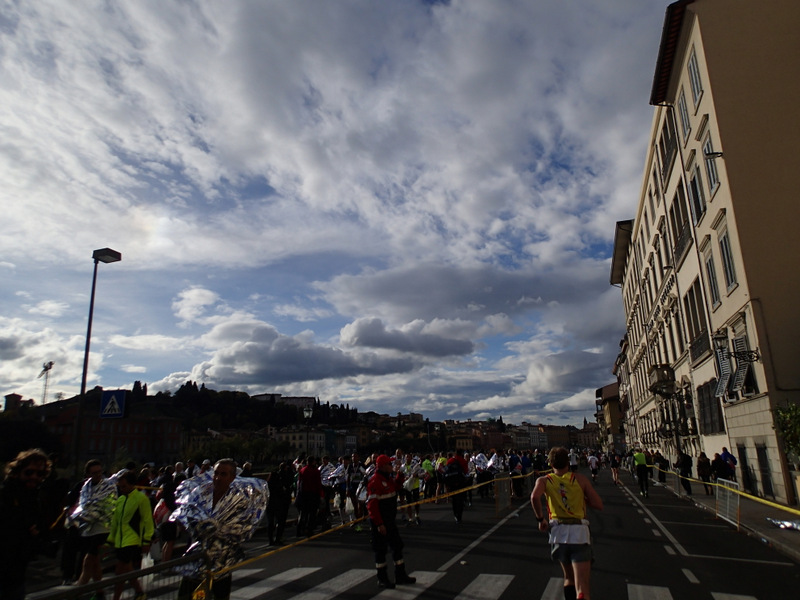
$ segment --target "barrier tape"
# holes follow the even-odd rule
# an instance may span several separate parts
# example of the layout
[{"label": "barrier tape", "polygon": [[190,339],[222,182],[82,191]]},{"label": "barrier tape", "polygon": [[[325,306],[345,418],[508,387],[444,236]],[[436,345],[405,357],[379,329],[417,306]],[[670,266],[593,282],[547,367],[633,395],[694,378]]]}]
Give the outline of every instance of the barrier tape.
[{"label": "barrier tape", "polygon": [[[207,574],[206,577],[212,580],[217,579],[231,572],[244,567],[262,559],[283,551],[296,547],[329,534],[352,527],[368,518],[366,515],[348,522],[325,530],[313,535],[279,547],[274,548],[264,553],[247,559],[243,561]],[[417,501],[397,506],[399,511],[417,506],[435,502],[485,486],[497,483],[493,478],[484,482]],[[528,478],[535,475],[547,473],[551,471],[532,471],[531,473],[513,476],[515,478],[519,477]],[[200,600],[199,596],[194,600]]]},{"label": "barrier tape", "polygon": [[800,510],[795,509],[761,498],[738,489],[728,487],[711,481],[707,482],[690,477],[683,476],[676,472],[662,469],[654,465],[654,469],[667,474],[676,475],[678,478],[704,485],[709,485],[719,487],[723,487],[726,491],[734,493],[746,498],[774,508],[800,516]]}]

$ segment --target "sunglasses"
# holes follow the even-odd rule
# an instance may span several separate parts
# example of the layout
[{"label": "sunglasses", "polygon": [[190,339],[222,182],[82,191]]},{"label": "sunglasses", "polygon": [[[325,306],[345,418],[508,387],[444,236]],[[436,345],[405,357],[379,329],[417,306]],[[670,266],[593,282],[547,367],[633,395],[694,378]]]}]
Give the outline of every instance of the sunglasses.
[{"label": "sunglasses", "polygon": [[47,475],[47,470],[26,469],[22,471],[23,476],[30,477],[36,475],[43,478]]}]

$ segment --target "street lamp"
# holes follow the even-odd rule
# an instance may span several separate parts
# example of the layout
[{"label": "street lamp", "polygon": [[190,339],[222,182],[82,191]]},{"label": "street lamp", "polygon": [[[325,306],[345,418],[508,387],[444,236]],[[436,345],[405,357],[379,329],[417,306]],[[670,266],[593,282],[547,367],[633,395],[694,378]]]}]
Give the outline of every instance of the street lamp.
[{"label": "street lamp", "polygon": [[96,283],[98,267],[98,262],[109,263],[116,262],[121,260],[121,253],[109,248],[104,248],[93,251],[94,267],[88,322],[81,386],[81,398],[85,395],[89,356],[95,295]]},{"label": "street lamp", "polygon": [[311,455],[309,449],[309,440],[310,424],[310,420],[313,415],[313,409],[310,405],[303,408],[303,414],[306,421],[307,436],[306,437],[306,456],[308,459]]},{"label": "street lamp", "polygon": [[116,262],[121,260],[121,253],[109,248],[94,250],[92,257],[94,260],[94,268],[89,311],[83,368],[80,395],[78,401],[75,419],[75,431],[73,437],[73,465],[75,476],[78,477],[78,458],[82,405],[85,395],[92,325],[96,285],[98,262],[109,263]]}]

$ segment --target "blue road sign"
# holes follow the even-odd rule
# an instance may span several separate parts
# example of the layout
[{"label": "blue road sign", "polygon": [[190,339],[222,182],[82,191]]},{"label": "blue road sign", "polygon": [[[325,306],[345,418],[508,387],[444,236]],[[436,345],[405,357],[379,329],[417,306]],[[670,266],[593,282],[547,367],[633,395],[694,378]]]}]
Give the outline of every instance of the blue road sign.
[{"label": "blue road sign", "polygon": [[102,395],[100,411],[100,418],[120,418],[124,416],[125,406],[126,390],[104,390]]}]

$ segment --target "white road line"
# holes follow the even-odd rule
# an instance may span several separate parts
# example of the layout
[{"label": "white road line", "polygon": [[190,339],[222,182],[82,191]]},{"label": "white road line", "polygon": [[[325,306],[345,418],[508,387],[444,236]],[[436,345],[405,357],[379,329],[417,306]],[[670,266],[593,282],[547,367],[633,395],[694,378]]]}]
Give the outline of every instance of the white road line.
[{"label": "white road line", "polygon": [[444,573],[433,572],[429,571],[416,571],[411,574],[417,579],[416,584],[398,586],[394,589],[388,589],[381,592],[375,597],[383,600],[412,600],[422,594],[439,579],[445,575]]},{"label": "white road line", "polygon": [[652,532],[655,537],[662,537],[662,535],[660,531],[656,529],[655,528]]},{"label": "white road line", "polygon": [[756,597],[747,595],[748,596],[742,595],[724,593],[712,592],[712,598],[715,600],[758,600]]},{"label": "white road line", "polygon": [[551,578],[548,583],[546,588],[540,600],[563,600],[563,596],[564,578]]},{"label": "white road line", "polygon": [[665,545],[664,547],[666,552],[669,554],[674,556],[676,554],[675,550],[672,546],[668,545]]},{"label": "white road line", "polygon": [[686,577],[691,583],[698,584],[700,583],[699,579],[695,576],[691,570],[683,567],[682,571]]},{"label": "white road line", "polygon": [[[257,597],[293,581],[297,580],[319,570],[319,566],[314,568],[294,568],[277,574],[233,591],[230,596],[231,600],[251,600]],[[263,571],[263,569],[244,569],[234,572],[239,575],[251,571],[256,572]]]},{"label": "white road line", "polygon": [[514,575],[500,574],[481,574],[476,578],[456,597],[456,600],[496,600],[500,598],[508,586],[514,578]]},{"label": "white road line", "polygon": [[294,596],[294,600],[328,600],[363,582],[372,577],[375,577],[375,569],[352,569],[344,573],[325,582],[320,584],[304,593]]},{"label": "white road line", "polygon": [[644,585],[628,584],[628,600],[674,600],[668,588],[664,587]]},{"label": "white road line", "polygon": [[461,552],[442,565],[437,570],[441,572],[447,571],[452,565],[461,560],[461,558],[470,552],[492,534],[509,520],[512,518],[516,518],[519,516],[519,512],[527,506],[530,506],[529,502],[525,502],[521,507],[508,515],[481,536],[475,540]]}]

